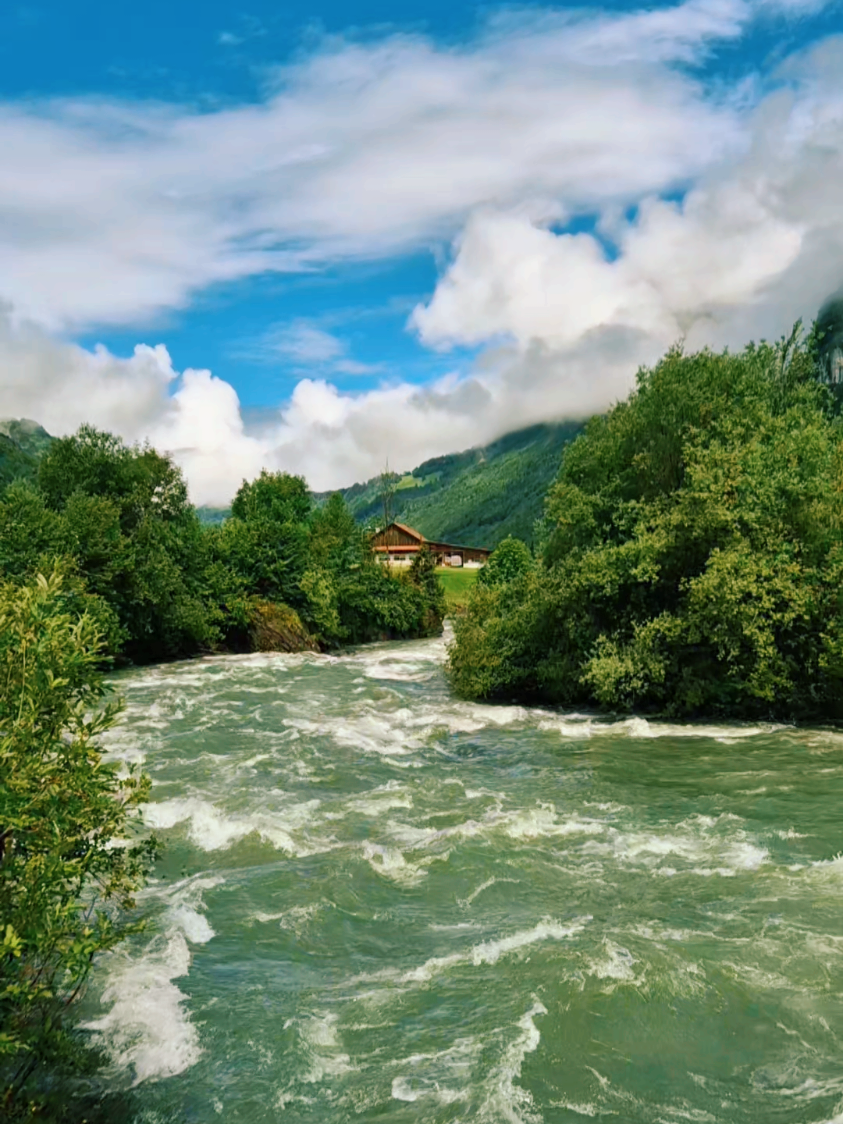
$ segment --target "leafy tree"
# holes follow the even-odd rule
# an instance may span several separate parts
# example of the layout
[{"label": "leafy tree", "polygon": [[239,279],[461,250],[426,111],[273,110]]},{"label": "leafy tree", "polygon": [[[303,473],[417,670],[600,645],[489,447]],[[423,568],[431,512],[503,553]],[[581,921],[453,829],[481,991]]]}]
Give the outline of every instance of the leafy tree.
[{"label": "leafy tree", "polygon": [[446,610],[445,593],[437,574],[435,557],[427,547],[423,546],[414,556],[409,569],[407,577],[410,584],[416,586],[424,596],[428,607],[423,630],[427,633],[438,632]]},{"label": "leafy tree", "polygon": [[120,705],[107,699],[97,665],[102,655],[102,637],[91,615],[67,610],[73,594],[59,569],[24,586],[0,585],[0,857],[0,1101],[7,1118],[38,1093],[45,1069],[54,1075],[64,1067],[80,1063],[82,1054],[67,1017],[83,990],[95,955],[111,948],[137,927],[128,914],[156,847],[153,840],[115,847],[112,842],[132,837],[137,826],[134,809],[148,796],[148,779],[137,776],[119,777],[116,766],[104,762],[96,740],[115,721]]},{"label": "leafy tree", "polygon": [[525,542],[508,535],[494,550],[484,566],[477,575],[477,582],[482,586],[491,587],[505,584],[524,574],[533,567],[533,558]]},{"label": "leafy tree", "polygon": [[334,571],[359,565],[368,553],[368,549],[365,532],[356,521],[341,492],[331,494],[323,506],[314,511],[310,520],[309,554],[311,562]]},{"label": "leafy tree", "polygon": [[[46,556],[70,558],[92,594],[100,596],[116,614],[122,634],[121,652],[137,663],[183,656],[214,647],[220,638],[221,608],[207,597],[207,570],[214,562],[179,469],[165,456],[148,447],[130,447],[114,436],[84,425],[75,436],[54,440],[38,465],[39,492],[27,494],[19,484],[7,490],[0,508],[0,562],[6,575],[22,577],[33,574]],[[18,549],[23,527],[27,527],[32,541],[24,550]]]},{"label": "leafy tree", "polygon": [[312,501],[304,478],[280,472],[274,474],[262,469],[260,476],[250,482],[244,481],[237,493],[231,507],[232,517],[245,521],[265,519],[280,526],[287,523],[300,524],[306,520],[311,511]]},{"label": "leafy tree", "polygon": [[73,589],[77,610],[94,616],[107,639],[108,651],[139,663],[193,655],[223,645],[238,650],[279,642],[336,645],[382,635],[418,635],[439,618],[437,583],[420,578],[402,585],[374,567],[368,539],[338,493],[315,510],[303,477],[263,471],[256,480],[243,483],[232,504],[230,519],[204,528],[188,498],[183,476],[170,459],[147,447],[129,447],[115,436],[84,426],[71,437],[51,441],[39,464],[37,485],[18,480],[0,496],[0,576],[21,584],[60,560]]},{"label": "leafy tree", "polygon": [[151,515],[162,520],[179,520],[194,513],[188,499],[186,485],[180,471],[169,458],[148,447],[129,447],[119,437],[83,425],[74,436],[54,440],[39,463],[38,482],[48,504],[55,510],[63,510],[72,495],[79,493],[89,496],[105,496],[116,502],[120,513],[121,528],[127,532]]},{"label": "leafy tree", "polygon": [[264,470],[256,480],[242,484],[232,504],[232,515],[213,535],[214,555],[234,571],[250,593],[269,600],[280,601],[296,609],[302,607],[305,599],[299,585],[308,563],[308,520],[312,503],[304,478],[282,473],[270,473]]},{"label": "leafy tree", "polygon": [[471,697],[529,697],[574,705],[596,705],[622,710],[641,708],[673,713],[772,716],[834,715],[843,709],[840,588],[843,571],[843,494],[838,487],[843,461],[840,429],[830,413],[828,393],[818,382],[813,335],[804,340],[798,329],[778,345],[750,345],[740,354],[701,352],[691,356],[674,347],[654,369],[640,371],[636,391],[604,417],[594,419],[567,451],[546,505],[551,531],[540,566],[503,586],[477,592],[458,631],[449,667],[456,690]]},{"label": "leafy tree", "polygon": [[14,481],[0,497],[0,573],[8,578],[21,579],[35,572],[43,558],[65,554],[65,526],[62,517],[47,507],[43,494],[28,482]]}]

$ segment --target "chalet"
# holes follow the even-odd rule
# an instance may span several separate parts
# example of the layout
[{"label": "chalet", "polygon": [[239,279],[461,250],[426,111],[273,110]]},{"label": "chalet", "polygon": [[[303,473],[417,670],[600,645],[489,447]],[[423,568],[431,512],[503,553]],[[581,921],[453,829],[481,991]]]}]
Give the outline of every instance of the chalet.
[{"label": "chalet", "polygon": [[393,522],[375,534],[372,541],[373,550],[382,560],[395,564],[409,564],[422,547],[427,547],[435,557],[438,565],[460,567],[479,567],[485,563],[491,551],[485,548],[460,546],[426,539],[422,534],[411,527],[397,522]]}]

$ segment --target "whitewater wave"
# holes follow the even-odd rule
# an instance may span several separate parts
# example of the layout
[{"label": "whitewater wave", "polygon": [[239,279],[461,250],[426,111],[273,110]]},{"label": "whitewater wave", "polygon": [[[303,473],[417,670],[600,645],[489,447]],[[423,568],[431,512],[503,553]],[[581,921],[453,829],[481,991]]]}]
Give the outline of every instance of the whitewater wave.
[{"label": "whitewater wave", "polygon": [[198,1031],[185,1007],[187,999],[174,981],[188,975],[192,957],[191,946],[207,944],[215,935],[204,913],[203,893],[223,883],[222,877],[200,877],[176,885],[163,895],[170,902],[158,923],[158,931],[139,955],[132,949],[121,949],[106,960],[106,980],[100,998],[101,1005],[111,1007],[106,1014],[82,1024],[105,1050],[115,1068],[133,1074],[133,1084],[175,1076],[193,1066],[203,1054]]}]

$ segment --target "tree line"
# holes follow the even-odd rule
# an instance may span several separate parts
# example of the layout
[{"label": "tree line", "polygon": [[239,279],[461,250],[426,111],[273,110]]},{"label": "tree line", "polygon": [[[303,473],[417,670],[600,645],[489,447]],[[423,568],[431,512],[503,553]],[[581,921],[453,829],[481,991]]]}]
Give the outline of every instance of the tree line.
[{"label": "tree line", "polygon": [[189,500],[184,478],[172,459],[149,447],[130,447],[111,434],[84,426],[73,436],[54,440],[38,464],[36,480],[14,480],[0,495],[0,578],[18,585],[59,565],[64,575],[67,600],[96,619],[108,654],[137,664],[183,657],[214,650],[248,650],[255,647],[333,647],[385,637],[410,637],[439,631],[444,608],[429,560],[423,559],[400,579],[376,563],[365,531],[354,520],[339,493],[317,507],[302,476],[265,472],[239,488],[228,519],[218,526],[203,526]]}]

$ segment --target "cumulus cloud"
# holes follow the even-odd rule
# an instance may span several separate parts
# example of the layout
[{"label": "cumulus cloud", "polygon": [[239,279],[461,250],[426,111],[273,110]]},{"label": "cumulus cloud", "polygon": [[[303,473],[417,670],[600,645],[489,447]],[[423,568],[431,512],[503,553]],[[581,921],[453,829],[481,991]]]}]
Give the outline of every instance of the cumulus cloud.
[{"label": "cumulus cloud", "polygon": [[[751,338],[778,336],[798,317],[810,318],[843,277],[843,197],[839,192],[843,160],[843,40],[828,43],[784,68],[790,84],[763,99],[746,121],[746,151],[739,159],[718,162],[679,203],[645,195],[630,222],[607,215],[606,229],[617,245],[617,256],[608,257],[600,240],[588,234],[557,234],[513,210],[483,209],[474,213],[457,242],[455,256],[428,304],[416,308],[411,321],[426,343],[439,347],[507,338],[501,370],[510,369],[513,355],[545,347],[557,372],[591,340],[593,370],[600,373],[613,331],[631,333],[638,342],[629,344],[627,386],[637,362],[646,362],[682,336],[689,346],[739,346]],[[575,399],[567,387],[551,395],[556,408]]]},{"label": "cumulus cloud", "polygon": [[690,179],[743,142],[739,114],[729,103],[711,98],[688,72],[672,65],[700,60],[714,43],[737,38],[754,15],[745,0],[687,0],[673,8],[620,15],[524,15],[496,21],[461,49],[440,47],[419,36],[395,35],[367,44],[328,39],[317,52],[277,69],[265,101],[202,113],[188,106],[75,99],[6,104],[0,107],[0,148],[5,158],[0,187],[0,269],[4,294],[22,314],[54,327],[140,322],[156,312],[185,305],[200,288],[264,271],[314,268],[327,261],[384,257],[454,235],[475,206],[522,206],[556,215],[584,206],[629,201]]},{"label": "cumulus cloud", "polygon": [[[241,479],[268,467],[303,472],[315,488],[339,487],[378,472],[387,456],[397,469],[547,418],[590,414],[628,392],[638,364],[651,362],[681,335],[691,347],[779,335],[799,315],[810,316],[843,279],[843,40],[831,40],[784,63],[761,96],[758,82],[717,98],[688,68],[720,41],[738,38],[759,12],[809,10],[813,4],[787,0],[761,6],[738,0],[690,0],[676,7],[613,16],[540,14],[499,17],[468,47],[445,50],[421,38],[396,36],[364,45],[338,41],[282,70],[264,104],[199,114],[181,107],[79,101],[0,108],[4,171],[0,184],[0,279],[15,311],[0,315],[0,414],[37,417],[51,432],[66,433],[85,420],[172,451],[185,470],[197,503],[226,503]],[[343,340],[310,321],[296,321],[271,331],[263,343],[307,371],[287,404],[247,427],[234,388],[206,371],[174,371],[166,348],[139,345],[128,359],[60,341],[49,333],[87,323],[134,322],[159,309],[178,307],[203,285],[269,269],[311,269],[329,261],[396,254],[443,237],[454,238],[453,255],[430,299],[413,312],[411,327],[429,347],[482,346],[477,364],[423,387],[395,381],[352,395],[331,380],[356,366]],[[567,216],[595,212],[617,255],[590,234],[558,233]],[[687,189],[680,203],[665,198],[678,186]]]}]

